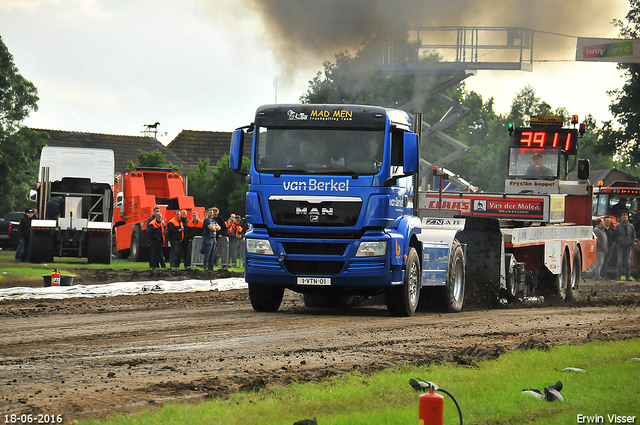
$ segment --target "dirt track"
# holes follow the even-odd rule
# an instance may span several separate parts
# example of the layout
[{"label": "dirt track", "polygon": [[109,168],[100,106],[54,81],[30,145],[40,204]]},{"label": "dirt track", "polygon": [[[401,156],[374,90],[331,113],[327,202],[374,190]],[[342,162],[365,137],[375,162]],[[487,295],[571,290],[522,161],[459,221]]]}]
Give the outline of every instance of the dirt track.
[{"label": "dirt track", "polygon": [[370,306],[338,311],[305,308],[299,295],[285,291],[285,300],[279,312],[270,314],[256,313],[250,307],[247,290],[177,294],[155,294],[94,299],[0,301],[0,414],[54,414],[62,414],[66,423],[73,419],[104,416],[117,412],[132,412],[173,400],[200,400],[242,390],[261,388],[303,380],[314,380],[354,369],[378,369],[406,363],[455,362],[468,365],[478,358],[495,358],[505,351],[583,342],[596,339],[610,340],[640,337],[640,283],[598,282],[586,280],[583,284],[578,300],[570,306],[549,305],[470,311],[454,314],[420,312],[411,318],[391,318],[383,306]]}]

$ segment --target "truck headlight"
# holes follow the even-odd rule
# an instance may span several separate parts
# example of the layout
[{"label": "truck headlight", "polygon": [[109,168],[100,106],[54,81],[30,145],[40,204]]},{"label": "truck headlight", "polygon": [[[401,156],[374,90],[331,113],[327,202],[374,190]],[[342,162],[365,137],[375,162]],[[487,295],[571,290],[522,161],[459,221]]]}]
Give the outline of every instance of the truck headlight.
[{"label": "truck headlight", "polygon": [[387,241],[374,241],[370,242],[360,242],[360,243],[355,256],[358,257],[363,257],[384,256],[386,253],[387,245]]},{"label": "truck headlight", "polygon": [[246,252],[252,254],[273,255],[273,251],[271,246],[269,240],[261,239],[246,239]]}]

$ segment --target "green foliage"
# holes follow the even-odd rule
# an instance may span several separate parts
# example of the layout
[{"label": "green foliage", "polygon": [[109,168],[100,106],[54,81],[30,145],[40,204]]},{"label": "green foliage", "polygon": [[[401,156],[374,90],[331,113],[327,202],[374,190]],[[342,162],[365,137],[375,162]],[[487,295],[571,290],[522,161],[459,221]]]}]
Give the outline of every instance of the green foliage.
[{"label": "green foliage", "polygon": [[[176,404],[130,416],[118,415],[106,421],[88,420],[83,424],[156,424],[177,423],[226,425],[256,423],[265,424],[290,424],[302,419],[316,417],[321,425],[377,424],[402,425],[418,422],[419,394],[412,389],[408,383],[411,378],[420,378],[434,382],[454,396],[461,407],[465,423],[482,424],[561,424],[576,423],[577,415],[613,414],[637,416],[638,396],[640,384],[637,378],[639,363],[628,360],[635,357],[640,349],[640,339],[611,342],[593,342],[578,346],[559,346],[546,351],[538,350],[506,353],[495,360],[478,362],[479,368],[466,368],[448,364],[394,368],[371,374],[356,372],[344,374],[319,382],[299,383],[257,392],[241,393],[199,404]],[[564,387],[561,392],[566,401],[552,403],[523,394],[522,389],[529,388],[543,389],[562,380]],[[457,409],[449,397],[441,393],[444,398],[444,424],[458,423]],[[568,366],[586,368],[586,373],[568,373],[559,371]]]},{"label": "green foliage", "polygon": [[[625,70],[626,81],[622,88],[610,91],[609,95],[614,99],[609,108],[618,126],[610,121],[604,123],[602,131],[602,140],[599,147],[600,151],[611,156],[615,155],[620,158],[623,164],[631,168],[630,172],[638,173],[637,167],[640,160],[640,147],[638,143],[640,139],[640,64],[620,63],[617,68]],[[621,38],[636,39],[640,37],[640,0],[629,0],[630,8],[626,18],[630,25],[625,25],[621,20],[614,20],[614,25],[619,28]]]},{"label": "green foliage", "polygon": [[18,70],[13,62],[13,58],[0,36],[0,182],[0,216],[4,216],[8,211],[21,210],[29,203],[28,195],[29,191],[35,184],[37,176],[37,164],[34,160],[44,145],[47,135],[43,133],[36,132],[21,126],[21,122],[32,112],[37,111],[37,91],[34,85],[19,74]]},{"label": "green foliage", "polygon": [[206,208],[213,206],[212,204],[213,194],[213,183],[210,176],[210,162],[208,157],[204,160],[199,161],[194,171],[190,170],[188,172],[188,194],[194,198],[194,204],[197,206],[202,206]]},{"label": "green foliage", "polygon": [[[232,213],[245,215],[246,209],[246,193],[248,190],[248,183],[245,176],[236,173],[229,168],[229,156],[225,155],[218,161],[216,169],[212,171],[212,179],[213,185],[212,198],[220,210],[220,214],[225,220]],[[242,166],[242,171],[248,171],[250,162],[249,158],[243,157]]]},{"label": "green foliage", "polygon": [[[508,147],[511,142],[507,129],[508,122],[513,122],[516,127],[528,126],[530,117],[536,115],[563,115],[566,125],[570,124],[570,113],[563,107],[553,108],[536,94],[532,86],[526,85],[514,96],[509,113],[505,116],[494,113],[494,98],[484,101],[481,95],[472,91],[466,91],[463,83],[445,91],[445,94],[470,110],[469,114],[459,122],[446,130],[448,135],[469,147],[467,154],[444,166],[485,191],[503,191],[507,169],[507,159]],[[386,76],[378,72],[381,37],[370,39],[354,57],[347,52],[336,55],[335,62],[324,62],[324,72],[319,72],[309,83],[309,89],[299,100],[306,103],[333,103],[372,104],[422,112],[424,121],[428,123],[439,122],[450,107],[432,97],[430,91],[445,80],[422,75],[416,76]],[[580,143],[581,156],[590,159],[592,169],[610,168],[613,163],[611,153],[604,152],[595,121],[590,115],[587,122],[587,133]],[[432,163],[439,161],[455,151],[453,147],[436,136],[432,135],[422,140],[421,157]],[[416,51],[405,37],[396,36],[394,46],[404,46],[406,52]],[[420,58],[400,58],[394,62],[419,61],[423,63],[438,60],[435,56]]]},{"label": "green foliage", "polygon": [[[224,155],[217,164],[216,169],[211,169],[208,158],[198,163],[195,171],[189,171],[189,194],[194,197],[195,205],[209,207],[215,206],[220,209],[220,214],[225,220],[232,213],[240,214],[244,216],[246,212],[246,194],[248,187],[245,177],[234,172],[229,167],[229,155]],[[242,170],[246,172],[249,170],[250,162],[249,158],[243,157]]]},{"label": "green foliage", "polygon": [[170,168],[175,171],[182,172],[182,166],[180,167],[174,165],[170,163],[168,163],[163,153],[158,149],[148,152],[138,149],[137,162],[137,164],[130,160],[129,159],[128,164],[127,171],[130,171],[137,167],[166,168]]}]

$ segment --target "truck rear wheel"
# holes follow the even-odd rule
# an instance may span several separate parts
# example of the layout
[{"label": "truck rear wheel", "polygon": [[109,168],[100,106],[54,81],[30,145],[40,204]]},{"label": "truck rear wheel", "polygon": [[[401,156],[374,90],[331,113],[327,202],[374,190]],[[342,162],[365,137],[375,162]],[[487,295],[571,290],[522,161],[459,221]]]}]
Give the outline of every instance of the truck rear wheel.
[{"label": "truck rear wheel", "polygon": [[562,259],[561,273],[553,276],[553,284],[552,291],[551,295],[555,296],[558,300],[566,300],[570,291],[569,286],[571,283],[571,276],[569,262],[570,261],[569,256],[567,252],[565,252]]},{"label": "truck rear wheel", "polygon": [[270,285],[254,284],[248,283],[250,301],[254,310],[260,312],[274,312],[278,310],[282,302],[284,291],[284,287]]},{"label": "truck rear wheel", "polygon": [[31,231],[30,236],[28,258],[29,262],[34,263],[46,263],[54,261],[54,235],[53,231],[39,231],[37,232]]},{"label": "truck rear wheel", "polygon": [[112,257],[111,252],[112,249],[111,244],[111,233],[101,232],[103,233],[88,233],[87,243],[88,241],[87,256],[88,263],[107,264],[111,264]]},{"label": "truck rear wheel", "polygon": [[443,288],[439,288],[442,292],[442,299],[444,309],[449,312],[460,312],[464,306],[465,288],[465,263],[464,252],[459,242],[455,239],[449,256],[448,275],[448,279],[447,286]]},{"label": "truck rear wheel", "polygon": [[578,293],[582,270],[582,262],[580,250],[576,250],[575,255],[574,253],[573,268],[571,274],[569,283],[567,287],[566,296],[566,300],[571,301],[575,299],[575,295]]},{"label": "truck rear wheel", "polygon": [[137,224],[132,232],[130,248],[131,260],[135,262],[141,262],[148,261],[149,257],[149,249],[147,245],[147,242],[140,227]]},{"label": "truck rear wheel", "polygon": [[406,267],[404,275],[404,283],[400,286],[395,286],[390,288],[387,293],[387,307],[390,313],[395,316],[406,317],[412,316],[415,312],[419,301],[421,281],[421,274],[419,258],[415,248],[411,247],[408,254]]}]

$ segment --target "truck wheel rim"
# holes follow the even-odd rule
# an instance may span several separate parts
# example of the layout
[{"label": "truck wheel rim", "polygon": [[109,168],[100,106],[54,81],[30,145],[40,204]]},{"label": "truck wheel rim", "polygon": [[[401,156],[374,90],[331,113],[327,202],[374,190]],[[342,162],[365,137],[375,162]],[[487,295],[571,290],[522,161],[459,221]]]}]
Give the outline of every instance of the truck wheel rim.
[{"label": "truck wheel rim", "polygon": [[456,301],[460,300],[462,296],[463,289],[462,278],[463,280],[462,267],[462,263],[459,259],[455,262],[454,273],[453,292],[453,296]]},{"label": "truck wheel rim", "polygon": [[414,262],[411,266],[409,280],[409,295],[411,304],[413,305],[416,303],[418,295],[418,268]]}]

